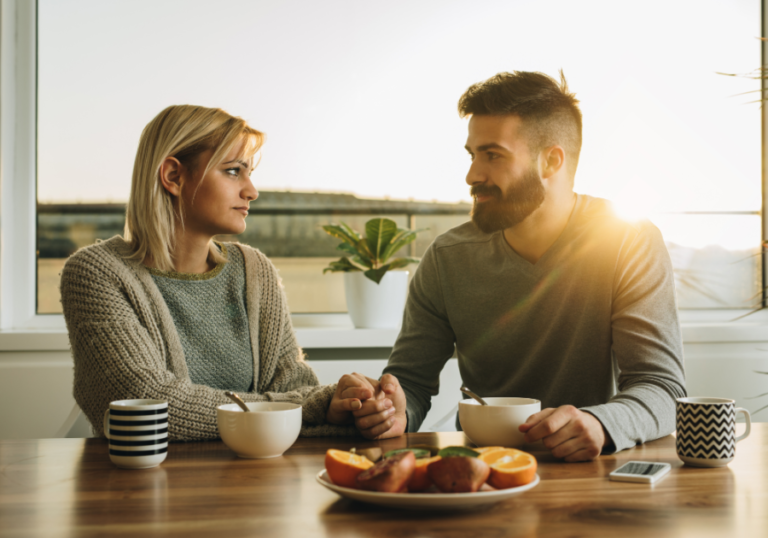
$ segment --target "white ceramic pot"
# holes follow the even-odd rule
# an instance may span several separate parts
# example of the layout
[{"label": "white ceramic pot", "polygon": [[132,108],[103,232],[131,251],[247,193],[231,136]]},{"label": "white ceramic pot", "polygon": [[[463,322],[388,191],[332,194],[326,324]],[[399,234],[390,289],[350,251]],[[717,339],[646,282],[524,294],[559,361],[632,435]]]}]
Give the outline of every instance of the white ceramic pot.
[{"label": "white ceramic pot", "polygon": [[378,285],[369,279],[361,272],[349,272],[344,274],[346,301],[349,314],[356,328],[398,328],[401,324],[407,294],[408,276],[408,271],[388,271]]}]

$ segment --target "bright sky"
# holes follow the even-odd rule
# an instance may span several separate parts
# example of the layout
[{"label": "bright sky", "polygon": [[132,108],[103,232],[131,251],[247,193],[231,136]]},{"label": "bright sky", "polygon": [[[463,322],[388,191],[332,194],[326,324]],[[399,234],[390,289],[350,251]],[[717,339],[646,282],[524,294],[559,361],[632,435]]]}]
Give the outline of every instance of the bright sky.
[{"label": "bright sky", "polygon": [[469,85],[504,70],[538,70],[555,76],[561,67],[583,105],[584,145],[575,190],[612,199],[631,212],[670,211],[747,211],[760,209],[760,107],[738,93],[760,88],[755,81],[722,76],[715,72],[747,73],[759,66],[760,0],[647,0],[641,3],[610,0],[550,1],[481,0],[299,1],[271,0],[163,1],[39,0],[39,197],[40,201],[123,201],[127,198],[137,142],[143,126],[168,104],[188,103],[222,107],[268,133],[262,161],[254,176],[258,187],[268,190],[347,191],[362,196],[454,201],[470,199],[464,179],[470,161],[463,149],[467,123],[456,114],[456,100]]}]

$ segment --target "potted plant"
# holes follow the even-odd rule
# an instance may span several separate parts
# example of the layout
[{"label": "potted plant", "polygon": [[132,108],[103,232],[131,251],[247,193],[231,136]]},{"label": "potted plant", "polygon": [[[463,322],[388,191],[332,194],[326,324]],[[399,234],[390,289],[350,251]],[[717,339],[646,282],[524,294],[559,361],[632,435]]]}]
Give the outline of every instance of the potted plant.
[{"label": "potted plant", "polygon": [[365,226],[365,238],[345,223],[324,225],[323,230],[330,235],[343,241],[337,248],[347,254],[336,261],[331,262],[322,272],[344,272],[345,289],[348,311],[356,328],[396,328],[400,324],[407,294],[408,272],[391,270],[403,268],[412,263],[418,263],[417,259],[406,257],[392,257],[401,249],[414,241],[419,230],[411,230],[398,228],[395,222],[386,218],[375,218],[368,221]]}]

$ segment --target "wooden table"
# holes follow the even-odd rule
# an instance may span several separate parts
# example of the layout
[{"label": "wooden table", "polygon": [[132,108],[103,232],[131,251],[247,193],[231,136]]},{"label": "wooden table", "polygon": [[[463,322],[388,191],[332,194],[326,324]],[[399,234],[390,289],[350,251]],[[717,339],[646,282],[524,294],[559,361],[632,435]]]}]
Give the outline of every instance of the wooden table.
[{"label": "wooden table", "polygon": [[[173,536],[358,537],[470,537],[475,536],[508,537],[703,537],[768,536],[768,425],[755,424],[750,437],[738,445],[736,460],[723,469],[686,468],[677,460],[672,436],[589,463],[573,464],[559,463],[544,453],[538,453],[541,484],[529,492],[484,509],[460,512],[419,512],[395,510],[346,500],[315,483],[315,475],[322,469],[325,449],[381,445],[386,450],[419,443],[444,446],[467,443],[463,433],[413,434],[379,443],[348,439],[301,439],[281,458],[266,460],[239,460],[221,441],[171,445],[167,460],[158,468],[143,471],[118,469],[110,463],[104,439],[0,440],[0,536],[88,537],[93,536]],[[670,462],[673,471],[656,486],[607,481],[607,474],[629,459]]]}]

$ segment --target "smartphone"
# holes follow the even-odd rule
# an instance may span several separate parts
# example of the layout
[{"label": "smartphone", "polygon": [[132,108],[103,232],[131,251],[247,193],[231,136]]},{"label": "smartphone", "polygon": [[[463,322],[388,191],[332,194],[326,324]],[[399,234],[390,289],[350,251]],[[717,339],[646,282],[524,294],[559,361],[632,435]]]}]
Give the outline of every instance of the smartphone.
[{"label": "smartphone", "polygon": [[647,483],[652,484],[656,482],[670,471],[671,467],[669,463],[631,461],[626,463],[619,468],[609,474],[609,480]]}]

